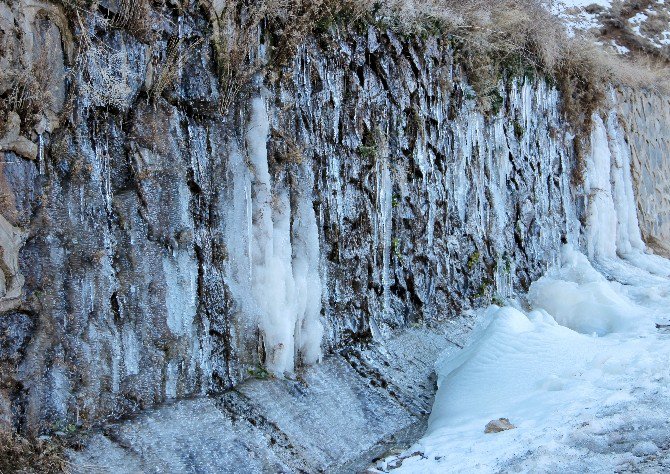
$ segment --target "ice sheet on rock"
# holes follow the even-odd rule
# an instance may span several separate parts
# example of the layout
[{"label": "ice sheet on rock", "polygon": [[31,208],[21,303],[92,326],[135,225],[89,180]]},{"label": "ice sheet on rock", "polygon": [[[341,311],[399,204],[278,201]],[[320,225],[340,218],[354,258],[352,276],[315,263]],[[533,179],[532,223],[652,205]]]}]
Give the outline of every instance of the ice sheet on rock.
[{"label": "ice sheet on rock", "polygon": [[282,462],[267,446],[267,442],[260,433],[239,432],[231,420],[218,410],[211,398],[180,401],[143,414],[141,418],[118,425],[108,426],[106,433],[113,435],[94,434],[85,450],[70,453],[76,472],[120,473],[125,472],[181,472],[238,473],[242,465],[250,472],[285,472]]},{"label": "ice sheet on rock", "polygon": [[320,320],[321,302],[321,281],[319,271],[319,249],[318,230],[312,202],[313,176],[304,168],[298,184],[294,209],[289,197],[289,191],[284,184],[273,182],[268,166],[267,145],[270,124],[264,98],[258,97],[251,102],[251,116],[246,131],[247,162],[237,149],[231,149],[231,189],[228,199],[232,201],[226,212],[226,240],[231,259],[228,265],[228,271],[231,277],[231,289],[244,314],[254,317],[249,326],[257,325],[262,333],[265,363],[269,370],[278,375],[292,373],[298,361],[309,364],[318,361],[321,355],[321,341],[323,330]]}]

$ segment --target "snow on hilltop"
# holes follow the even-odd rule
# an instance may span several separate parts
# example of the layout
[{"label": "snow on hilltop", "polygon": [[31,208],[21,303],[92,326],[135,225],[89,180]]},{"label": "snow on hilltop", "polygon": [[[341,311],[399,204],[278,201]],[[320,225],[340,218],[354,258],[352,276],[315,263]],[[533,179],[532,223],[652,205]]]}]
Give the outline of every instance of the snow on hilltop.
[{"label": "snow on hilltop", "polygon": [[670,59],[670,1],[666,0],[627,1],[620,2],[609,0],[552,0],[550,4],[551,11],[564,20],[570,32],[585,31],[593,34],[604,44],[610,45],[621,54],[633,54],[637,52],[643,52],[654,57]]}]

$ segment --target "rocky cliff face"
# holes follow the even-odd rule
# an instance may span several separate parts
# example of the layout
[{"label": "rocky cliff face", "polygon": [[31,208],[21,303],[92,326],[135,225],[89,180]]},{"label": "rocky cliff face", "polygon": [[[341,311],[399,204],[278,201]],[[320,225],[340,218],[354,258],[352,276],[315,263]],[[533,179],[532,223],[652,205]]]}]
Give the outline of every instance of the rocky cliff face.
[{"label": "rocky cliff face", "polygon": [[670,102],[667,97],[654,94],[628,91],[622,93],[618,102],[622,121],[625,125],[627,141],[631,151],[633,176],[635,183],[637,203],[641,229],[644,239],[656,252],[667,256],[670,251],[668,242],[670,242],[670,191],[668,187],[669,166],[667,158],[670,154]]},{"label": "rocky cliff face", "polygon": [[[371,339],[383,340],[407,325],[435,325],[474,305],[505,297],[534,278],[575,226],[565,215],[573,200],[569,186],[573,157],[565,125],[560,119],[557,92],[540,80],[516,78],[498,91],[494,113],[483,116],[449,49],[437,39],[400,39],[389,31],[372,27],[360,32],[309,39],[286,65],[262,76],[224,112],[204,15],[179,15],[158,41],[148,46],[125,31],[107,27],[102,12],[82,22],[67,21],[61,7],[44,3],[19,2],[2,6],[4,93],[7,102],[2,150],[3,344],[2,406],[5,422],[31,429],[65,423],[90,423],[171,399],[225,390],[251,376],[291,373],[333,351]],[[174,78],[154,95],[169,63],[174,60]],[[262,59],[267,36],[262,31],[254,49]],[[19,87],[36,88],[33,96],[13,99]]]},{"label": "rocky cliff face", "polygon": [[[205,11],[190,14],[174,8],[151,45],[113,24],[115,5],[102,3],[97,15],[67,19],[62,6],[24,0],[0,5],[1,95],[5,102],[0,148],[2,278],[0,308],[0,411],[6,424],[33,432],[70,424],[86,426],[169,400],[222,392],[250,378],[294,375],[329,354],[389,339],[409,326],[438,327],[469,308],[508,297],[538,276],[565,240],[578,241],[583,194],[573,182],[576,159],[573,134],[561,118],[558,92],[540,78],[509,78],[492,97],[492,110],[484,115],[448,44],[437,38],[404,38],[378,26],[308,38],[291,59],[273,67],[268,47],[272,34],[260,28],[249,51],[264,68],[230,100],[223,97]],[[650,186],[655,168],[644,165],[647,101],[631,98],[640,120],[631,123],[639,182]],[[648,236],[663,238],[665,223],[642,218]],[[656,189],[654,201],[638,201],[648,217],[665,197]]]}]

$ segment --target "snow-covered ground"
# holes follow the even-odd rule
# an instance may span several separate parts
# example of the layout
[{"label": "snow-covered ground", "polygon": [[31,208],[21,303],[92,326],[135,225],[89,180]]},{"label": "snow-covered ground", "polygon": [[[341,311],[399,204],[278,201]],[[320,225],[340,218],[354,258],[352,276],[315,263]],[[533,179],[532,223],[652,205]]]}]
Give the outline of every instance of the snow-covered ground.
[{"label": "snow-covered ground", "polygon": [[586,31],[600,26],[598,14],[587,11],[587,7],[593,5],[597,5],[604,8],[611,8],[611,0],[599,0],[595,1],[589,0],[558,0],[551,3],[550,7],[552,12],[564,20],[569,31],[572,33],[576,30]]},{"label": "snow-covered ground", "polygon": [[563,20],[570,34],[575,34],[579,32],[588,32],[594,35],[602,46],[611,46],[615,52],[626,55],[632,51],[628,47],[650,46],[661,51],[670,44],[670,3],[665,0],[652,0],[640,2],[627,1],[623,2],[615,2],[611,0],[553,0],[549,2],[549,9],[556,15]]},{"label": "snow-covered ground", "polygon": [[[492,306],[483,312],[488,324],[472,345],[456,354],[446,354],[436,365],[439,377],[439,388],[425,437],[401,455],[387,459],[377,468],[410,472],[610,472],[632,470],[655,472],[670,468],[667,451],[670,447],[670,333],[656,326],[667,324],[670,316],[670,280],[639,270],[638,280],[625,285],[608,280],[592,267],[584,255],[567,246],[563,252],[562,263],[532,285],[528,297],[532,310]],[[517,428],[507,431],[485,434],[486,423],[505,417]],[[629,262],[611,262],[615,265],[630,266]]]}]

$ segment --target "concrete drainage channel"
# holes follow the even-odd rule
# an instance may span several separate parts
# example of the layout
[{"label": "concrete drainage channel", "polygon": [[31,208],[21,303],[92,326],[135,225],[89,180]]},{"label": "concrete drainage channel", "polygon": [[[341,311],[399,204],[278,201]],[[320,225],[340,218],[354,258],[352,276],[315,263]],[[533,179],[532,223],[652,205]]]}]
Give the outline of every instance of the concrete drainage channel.
[{"label": "concrete drainage channel", "polygon": [[472,327],[473,318],[462,317],[438,331],[419,328],[406,330],[382,345],[373,345],[365,349],[348,349],[307,370],[296,380],[275,379],[251,380],[220,396],[179,401],[146,411],[133,419],[110,425],[87,440],[82,450],[70,452],[74,472],[124,473],[153,472],[215,473],[234,472],[357,472],[365,470],[374,460],[394,447],[410,444],[423,434],[435,392],[434,362],[442,351],[462,347]]}]

